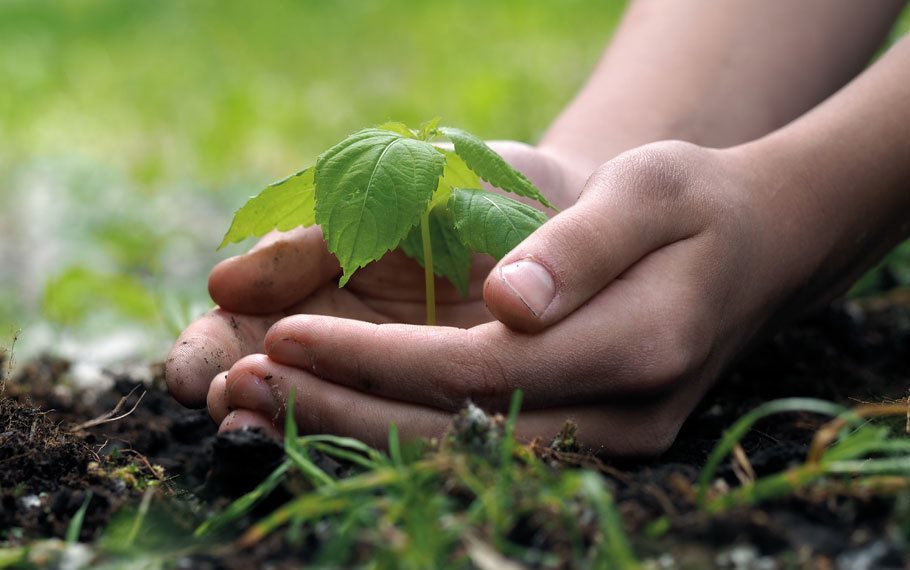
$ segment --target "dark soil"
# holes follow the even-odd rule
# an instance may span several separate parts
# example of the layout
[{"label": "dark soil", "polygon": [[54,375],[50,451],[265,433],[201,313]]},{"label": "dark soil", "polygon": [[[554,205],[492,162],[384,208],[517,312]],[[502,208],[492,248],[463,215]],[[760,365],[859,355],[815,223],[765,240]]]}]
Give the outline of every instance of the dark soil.
[{"label": "dark soil", "polygon": [[[546,452],[563,464],[582,463],[600,467],[613,484],[617,504],[639,554],[659,558],[665,551],[689,567],[748,567],[772,559],[782,567],[831,568],[907,568],[908,549],[902,538],[910,527],[909,495],[862,493],[848,487],[800,492],[788,499],[708,517],[694,509],[695,477],[723,431],[749,410],[770,399],[792,396],[809,396],[848,404],[898,401],[907,397],[910,380],[910,293],[896,292],[870,301],[835,304],[809,320],[787,330],[759,348],[732,370],[687,422],[672,449],[660,459],[644,462],[597,462],[566,449]],[[37,538],[61,537],[89,491],[93,492],[80,538],[89,541],[99,536],[120,508],[138,503],[149,480],[161,483],[155,503],[174,513],[174,525],[189,529],[208,513],[255,486],[283,457],[282,447],[255,432],[218,436],[205,411],[183,409],[166,394],[160,372],[148,387],[126,377],[114,378],[114,388],[88,404],[80,394],[63,390],[69,363],[46,357],[23,366],[7,384],[0,411],[0,540],[16,546]],[[804,461],[809,443],[825,419],[805,414],[784,414],[759,423],[741,444],[757,476],[768,475]],[[193,568],[251,567],[267,563],[294,566],[306,544],[290,547],[276,534],[246,552],[216,550],[192,557]],[[131,408],[143,390],[148,390],[136,410],[121,420],[83,429],[73,428],[109,411],[131,393],[124,410]],[[661,516],[668,516],[672,530],[659,538],[648,538],[647,527]],[[728,461],[719,473],[730,487],[740,485]]]}]

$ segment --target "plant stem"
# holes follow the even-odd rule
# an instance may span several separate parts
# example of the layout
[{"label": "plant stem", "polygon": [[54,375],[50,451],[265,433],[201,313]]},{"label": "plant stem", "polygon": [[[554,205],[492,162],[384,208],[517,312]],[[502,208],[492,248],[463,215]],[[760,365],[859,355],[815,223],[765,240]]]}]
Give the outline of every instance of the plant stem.
[{"label": "plant stem", "polygon": [[425,274],[426,308],[426,325],[436,325],[435,292],[435,278],[433,265],[432,248],[429,224],[429,208],[423,214],[421,220],[421,232],[423,251]]}]

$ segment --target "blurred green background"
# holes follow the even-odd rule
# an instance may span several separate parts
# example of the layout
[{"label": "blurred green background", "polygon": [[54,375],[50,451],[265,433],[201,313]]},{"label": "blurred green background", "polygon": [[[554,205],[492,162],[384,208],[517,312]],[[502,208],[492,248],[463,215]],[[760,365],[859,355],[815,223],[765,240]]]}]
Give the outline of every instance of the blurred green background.
[{"label": "blurred green background", "polygon": [[[17,329],[23,330],[16,350],[22,355],[50,346],[71,357],[109,361],[128,356],[160,358],[176,331],[194,314],[208,307],[205,277],[214,261],[242,250],[214,251],[234,209],[267,183],[309,164],[318,152],[357,128],[391,119],[417,123],[434,116],[487,137],[534,141],[582,84],[621,14],[623,3],[588,0],[419,2],[411,1],[262,2],[214,0],[145,2],[2,0],[0,10],[0,345],[8,345]],[[882,278],[873,276],[866,285],[874,289]]]}]

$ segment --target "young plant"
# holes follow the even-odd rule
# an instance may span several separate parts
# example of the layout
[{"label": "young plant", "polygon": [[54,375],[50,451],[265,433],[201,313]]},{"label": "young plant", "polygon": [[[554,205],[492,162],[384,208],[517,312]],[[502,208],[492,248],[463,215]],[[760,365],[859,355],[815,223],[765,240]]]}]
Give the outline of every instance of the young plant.
[{"label": "young plant", "polygon": [[[315,165],[269,186],[237,211],[220,247],[274,230],[286,231],[300,226],[321,225],[328,249],[337,257],[343,272],[338,285],[344,286],[356,270],[380,258],[397,247],[424,267],[428,324],[435,324],[434,274],[449,279],[462,294],[467,297],[472,253],[487,253],[498,260],[547,220],[544,213],[517,201],[481,188],[481,180],[501,189],[554,208],[535,185],[508,164],[480,139],[460,129],[439,126],[435,119],[414,130],[401,123],[390,123],[356,132],[318,156]],[[454,150],[442,148],[432,143],[440,137],[452,142]]]}]

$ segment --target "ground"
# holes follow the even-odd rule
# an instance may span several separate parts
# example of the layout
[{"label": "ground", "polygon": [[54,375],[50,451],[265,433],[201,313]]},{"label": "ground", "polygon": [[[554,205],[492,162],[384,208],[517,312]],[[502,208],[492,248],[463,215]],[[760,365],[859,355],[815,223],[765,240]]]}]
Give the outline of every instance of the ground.
[{"label": "ground", "polygon": [[[622,461],[607,457],[596,458],[574,448],[569,432],[556,444],[537,442],[529,448],[548,469],[568,473],[586,469],[606,482],[636,558],[654,567],[809,568],[907,568],[910,509],[907,472],[880,478],[824,478],[770,500],[710,514],[694,505],[698,474],[724,430],[762,402],[784,397],[807,396],[850,405],[902,401],[910,384],[910,294],[898,291],[866,301],[839,303],[766,342],[734,368],[686,424],[673,448],[661,458],[647,461]],[[318,559],[346,530],[327,515],[309,522],[295,540],[291,533],[274,533],[245,547],[235,540],[249,524],[307,491],[299,480],[289,479],[249,515],[232,521],[216,538],[194,543],[187,539],[193,528],[251,489],[285,459],[281,445],[253,432],[219,437],[205,412],[181,408],[165,393],[159,372],[148,387],[128,377],[115,377],[113,386],[87,405],[81,395],[65,388],[69,363],[46,356],[17,367],[0,403],[0,538],[10,549],[51,537],[64,537],[89,491],[92,495],[77,539],[94,545],[93,556],[109,559],[140,553],[147,534],[178,532],[183,542],[167,563],[182,560],[193,567],[234,568],[270,563],[283,568]],[[830,419],[802,412],[777,415],[759,422],[741,442],[744,460],[722,462],[711,492],[719,495],[749,479],[777,473],[803,463],[813,436]],[[590,562],[585,550],[604,538],[604,526],[580,525],[576,550],[548,520],[545,500],[511,523],[504,537],[527,567],[578,567]],[[424,459],[464,453],[471,457],[483,456],[491,432],[463,413],[453,429],[462,446],[421,452]],[[369,535],[367,524],[350,537],[345,562],[380,560],[398,547]],[[144,494],[151,497],[152,508],[134,548],[123,548],[124,519],[131,521]],[[314,463],[341,481],[363,470],[313,451]],[[465,567],[484,567],[483,553],[462,545],[449,548],[446,560]],[[452,513],[469,512],[470,495],[454,484],[435,491],[453,502]],[[130,410],[143,390],[145,395],[131,414],[116,421],[91,425],[128,395],[121,412]],[[480,526],[461,531],[485,539],[490,529]],[[535,560],[529,553],[536,549],[559,555]],[[414,530],[403,526],[395,532],[416,541]],[[904,440],[904,416],[895,431]],[[518,495],[525,479],[516,478]],[[476,476],[482,477],[483,467],[474,466]]]}]

